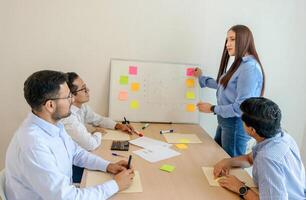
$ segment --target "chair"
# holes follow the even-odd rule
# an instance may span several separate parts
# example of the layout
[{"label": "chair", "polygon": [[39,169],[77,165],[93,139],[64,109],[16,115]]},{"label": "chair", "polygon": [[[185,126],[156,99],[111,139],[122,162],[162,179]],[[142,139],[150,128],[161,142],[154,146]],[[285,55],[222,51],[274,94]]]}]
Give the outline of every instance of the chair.
[{"label": "chair", "polygon": [[1,169],[0,176],[0,200],[7,200],[5,194],[5,188],[4,190],[5,182],[5,169],[3,169],[2,171]]}]

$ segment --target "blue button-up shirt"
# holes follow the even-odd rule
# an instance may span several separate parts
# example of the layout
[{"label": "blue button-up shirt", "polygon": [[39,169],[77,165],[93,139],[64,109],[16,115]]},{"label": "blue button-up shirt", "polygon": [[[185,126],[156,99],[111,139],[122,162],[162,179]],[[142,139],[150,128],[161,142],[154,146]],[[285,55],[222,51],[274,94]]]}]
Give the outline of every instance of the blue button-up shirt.
[{"label": "blue button-up shirt", "polygon": [[31,113],[30,113],[15,134],[8,148],[6,156],[6,182],[5,189],[8,200],[82,200],[100,200],[108,198],[118,191],[118,186],[114,180],[108,181],[94,187],[80,189],[72,185],[72,164],[94,170],[106,171],[109,162],[83,149],[76,144],[72,140],[67,134],[62,124],[53,125]]},{"label": "blue button-up shirt", "polygon": [[299,200],[306,199],[306,186],[305,169],[302,163],[298,147],[293,138],[287,134],[282,132],[272,138],[266,139],[253,147],[253,178],[259,189],[259,195],[261,200],[286,200]]},{"label": "blue button-up shirt", "polygon": [[214,110],[216,114],[224,118],[235,117],[240,117],[241,115],[240,104],[246,99],[252,97],[256,97],[260,96],[263,83],[263,75],[260,66],[256,60],[253,56],[249,55],[242,58],[242,61],[240,65],[229,81],[226,88],[224,89],[223,85],[217,83],[215,79],[207,76],[203,76],[199,77],[199,83],[202,88],[207,87],[217,89],[217,105]]}]

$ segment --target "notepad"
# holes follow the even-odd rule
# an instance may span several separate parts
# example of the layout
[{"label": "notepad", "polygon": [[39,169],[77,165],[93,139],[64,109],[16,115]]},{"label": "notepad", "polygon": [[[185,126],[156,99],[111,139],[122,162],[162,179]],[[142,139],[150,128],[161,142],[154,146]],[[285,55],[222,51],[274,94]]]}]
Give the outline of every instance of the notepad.
[{"label": "notepad", "polygon": [[175,144],[176,147],[180,149],[187,149],[189,147],[185,144]]},{"label": "notepad", "polygon": [[105,140],[130,140],[130,136],[126,133],[124,133],[121,131],[111,130],[107,130],[107,133],[104,135],[103,135],[102,139]]},{"label": "notepad", "polygon": [[173,133],[169,134],[163,134],[165,138],[168,143],[186,143],[184,144],[189,143],[202,143],[202,142],[198,137],[197,135],[193,134],[188,134],[176,133]]},{"label": "notepad", "polygon": [[[234,175],[235,176],[240,180],[245,183],[248,187],[257,187],[250,176],[249,175],[246,171],[240,168],[241,169],[236,168],[238,169],[231,169],[229,173],[230,175]],[[210,186],[220,186],[218,182],[218,180],[221,178],[215,179],[214,178],[213,172],[214,168],[212,167],[202,167],[202,169],[208,181]]]},{"label": "notepad", "polygon": [[[99,171],[87,171],[86,186],[87,187],[95,186],[101,184],[102,184],[105,182],[113,179],[113,175],[111,174]],[[129,188],[128,188],[125,190],[118,192],[121,193],[132,193],[143,192],[140,176],[139,172],[135,170],[134,172],[135,174],[133,181]]]}]

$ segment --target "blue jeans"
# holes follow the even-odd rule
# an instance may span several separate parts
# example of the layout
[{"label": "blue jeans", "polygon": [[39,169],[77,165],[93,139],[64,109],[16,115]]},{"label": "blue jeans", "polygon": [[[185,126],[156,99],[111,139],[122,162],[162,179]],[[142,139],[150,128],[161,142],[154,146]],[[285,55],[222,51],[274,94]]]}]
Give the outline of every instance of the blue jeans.
[{"label": "blue jeans", "polygon": [[218,125],[216,133],[214,140],[232,157],[243,155],[245,154],[247,146],[247,143],[250,138],[250,136],[244,131],[243,124],[241,118],[235,117],[227,118],[223,118],[220,116],[217,117],[218,121]]},{"label": "blue jeans", "polygon": [[81,181],[84,169],[85,168],[82,168],[74,165],[72,166],[73,176],[72,174],[73,183],[80,183]]}]

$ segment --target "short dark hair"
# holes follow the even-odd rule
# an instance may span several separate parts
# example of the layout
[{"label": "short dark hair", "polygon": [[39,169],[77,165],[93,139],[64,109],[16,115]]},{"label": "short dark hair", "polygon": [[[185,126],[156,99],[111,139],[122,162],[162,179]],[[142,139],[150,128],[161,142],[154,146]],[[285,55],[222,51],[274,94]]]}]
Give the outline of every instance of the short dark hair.
[{"label": "short dark hair", "polygon": [[71,93],[75,95],[78,88],[77,86],[72,83],[80,76],[76,73],[74,72],[68,72],[66,73],[67,75],[68,80],[67,83]]},{"label": "short dark hair", "polygon": [[258,135],[265,138],[269,138],[273,137],[278,133],[281,131],[281,118],[282,116],[281,111],[276,103],[266,98],[262,97],[253,97],[244,101],[240,106],[240,108],[242,112],[242,117],[241,117],[244,123],[249,127],[251,127],[255,129]]},{"label": "short dark hair", "polygon": [[45,104],[47,100],[58,97],[58,93],[60,89],[60,85],[66,82],[67,82],[67,76],[65,73],[57,71],[45,70],[41,70],[43,71],[38,71],[29,76],[25,82],[24,83],[24,96],[27,102],[33,110],[39,111],[41,110],[41,106]]}]

